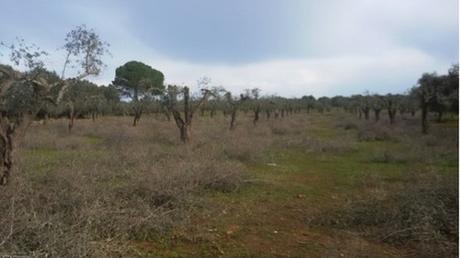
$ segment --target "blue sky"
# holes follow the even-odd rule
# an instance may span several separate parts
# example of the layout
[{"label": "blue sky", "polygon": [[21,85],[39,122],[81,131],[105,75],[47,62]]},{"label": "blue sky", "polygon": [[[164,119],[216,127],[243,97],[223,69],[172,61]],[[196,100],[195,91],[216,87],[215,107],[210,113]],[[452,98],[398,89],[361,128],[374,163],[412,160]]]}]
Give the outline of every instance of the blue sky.
[{"label": "blue sky", "polygon": [[[56,50],[63,45],[65,34],[76,25],[84,24],[96,30],[102,38],[110,43],[113,56],[105,59],[107,67],[100,76],[88,78],[96,83],[107,84],[113,79],[115,68],[130,60],[139,60],[163,72],[167,83],[186,84],[193,87],[201,76],[211,77],[213,84],[222,86],[237,93],[246,88],[260,87],[263,93],[292,97],[312,94],[316,96],[350,95],[367,91],[379,93],[402,92],[414,85],[422,73],[434,71],[444,73],[451,64],[458,62],[459,53],[458,0],[324,0],[320,1],[298,0],[236,0],[232,1],[214,0],[114,1],[0,0],[0,40],[11,41],[17,36],[39,45],[51,53],[46,62],[48,68],[61,71],[64,53]],[[5,54],[0,61],[7,62]]]}]

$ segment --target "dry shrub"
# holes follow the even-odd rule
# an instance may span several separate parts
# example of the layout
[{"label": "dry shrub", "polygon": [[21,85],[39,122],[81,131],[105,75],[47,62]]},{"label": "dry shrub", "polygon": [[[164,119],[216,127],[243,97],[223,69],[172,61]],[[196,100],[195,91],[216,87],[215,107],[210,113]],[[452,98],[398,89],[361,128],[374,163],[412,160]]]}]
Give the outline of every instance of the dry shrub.
[{"label": "dry shrub", "polygon": [[393,152],[385,150],[383,151],[374,152],[369,158],[370,162],[379,163],[405,163],[409,161],[411,157],[410,157],[405,153],[397,152]]},{"label": "dry shrub", "polygon": [[393,136],[396,134],[393,129],[386,125],[383,125],[379,123],[365,123],[359,128],[357,137],[359,141],[394,141],[398,140]]},{"label": "dry shrub", "polygon": [[[5,188],[0,197],[0,253],[51,256],[103,256],[124,255],[127,250],[126,246],[120,244],[135,240],[154,239],[173,227],[187,222],[194,204],[194,193],[205,189],[226,192],[235,190],[240,184],[245,169],[238,160],[228,160],[224,151],[230,143],[242,141],[238,135],[224,134],[224,142],[216,142],[214,138],[206,140],[207,132],[216,133],[222,128],[213,124],[196,123],[194,133],[196,140],[186,147],[179,142],[177,129],[173,123],[156,121],[145,116],[137,128],[131,127],[129,118],[103,118],[99,121],[79,120],[70,136],[65,130],[65,120],[50,121],[48,125],[34,124],[18,152],[12,184]],[[258,148],[246,142],[250,152]],[[247,142],[253,135],[242,136]],[[63,137],[55,137],[56,131]],[[236,148],[234,152],[245,152]],[[244,131],[240,134],[249,134]]]},{"label": "dry shrub", "polygon": [[253,127],[248,121],[248,125],[241,126],[232,131],[228,131],[224,133],[221,133],[216,148],[222,149],[216,152],[222,153],[222,159],[237,161],[248,163],[254,162],[261,158],[269,146],[273,143],[273,139],[270,128],[264,125],[260,124],[256,127]]},{"label": "dry shrub", "polygon": [[287,119],[278,120],[274,120],[270,121],[269,126],[273,135],[278,136],[298,136],[302,134],[306,130],[305,125],[305,118],[301,117],[295,117],[295,119],[285,118]]},{"label": "dry shrub", "polygon": [[357,231],[367,237],[395,245],[412,247],[416,256],[437,257],[456,257],[458,252],[458,176],[435,173],[409,173],[405,178],[400,188],[389,191],[378,191],[384,189],[380,186],[383,180],[379,177],[374,177],[375,181],[367,184],[373,187],[376,191],[370,191],[364,196],[350,200],[343,206],[312,221],[313,224],[332,226],[342,229]]},{"label": "dry shrub", "polygon": [[353,143],[346,138],[328,139],[329,140],[324,139],[320,139],[309,137],[302,138],[292,139],[287,139],[283,142],[279,144],[286,148],[291,148],[301,150],[305,152],[321,153],[340,154],[349,152],[355,150]]},{"label": "dry shrub", "polygon": [[357,121],[354,120],[356,119],[352,119],[348,117],[345,119],[346,118],[339,119],[339,120],[336,124],[336,128],[340,128],[346,130],[357,130],[359,127],[360,126]]}]

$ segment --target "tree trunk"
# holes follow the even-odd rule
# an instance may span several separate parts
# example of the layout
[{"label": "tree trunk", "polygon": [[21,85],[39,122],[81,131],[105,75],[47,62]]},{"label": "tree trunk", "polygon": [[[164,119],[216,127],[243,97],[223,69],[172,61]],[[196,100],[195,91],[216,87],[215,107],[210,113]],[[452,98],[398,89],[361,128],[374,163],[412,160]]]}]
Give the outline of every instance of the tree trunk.
[{"label": "tree trunk", "polygon": [[438,123],[442,122],[443,112],[444,111],[440,111],[438,112],[437,121]]},{"label": "tree trunk", "polygon": [[133,126],[135,127],[138,123],[140,120],[142,113],[142,107],[140,103],[138,102],[136,103],[135,104],[134,109],[134,113]]},{"label": "tree trunk", "polygon": [[49,114],[47,111],[44,116],[44,123],[42,124],[46,125],[49,119]]},{"label": "tree trunk", "polygon": [[134,116],[133,123],[133,127],[136,127],[139,121],[141,116],[139,112],[138,114],[137,111]]},{"label": "tree trunk", "polygon": [[70,109],[69,115],[68,132],[71,133],[74,125],[75,116],[76,116],[73,106],[73,104]]},{"label": "tree trunk", "polygon": [[167,111],[165,111],[163,112],[166,117],[167,121],[171,121],[170,113]]},{"label": "tree trunk", "polygon": [[397,111],[395,110],[388,109],[388,113],[390,121],[390,124],[394,124],[395,116]]},{"label": "tree trunk", "polygon": [[0,177],[0,185],[4,185],[8,184],[12,168],[13,162],[12,156],[13,148],[13,138],[14,126],[8,122],[10,121],[5,117],[1,117],[0,124],[0,168],[1,172]]},{"label": "tree trunk", "polygon": [[253,123],[255,127],[259,119],[260,107],[256,107],[256,109],[254,111],[254,116],[255,114],[253,122]]},{"label": "tree trunk", "polygon": [[183,124],[180,128],[180,138],[183,143],[188,143],[190,141],[191,135],[189,134],[191,134],[190,130],[190,126],[186,124]]},{"label": "tree trunk", "polygon": [[425,103],[422,107],[421,121],[422,125],[422,132],[423,134],[427,134],[428,132],[428,120],[427,122],[428,109],[426,104]]},{"label": "tree trunk", "polygon": [[377,123],[380,119],[380,114],[381,110],[379,109],[375,109],[374,112],[375,116],[375,120]]},{"label": "tree trunk", "polygon": [[236,109],[234,109],[233,111],[232,109],[231,117],[230,126],[230,130],[233,130],[235,126],[236,116]]},{"label": "tree trunk", "polygon": [[364,116],[365,120],[369,120],[369,109],[363,109]]}]

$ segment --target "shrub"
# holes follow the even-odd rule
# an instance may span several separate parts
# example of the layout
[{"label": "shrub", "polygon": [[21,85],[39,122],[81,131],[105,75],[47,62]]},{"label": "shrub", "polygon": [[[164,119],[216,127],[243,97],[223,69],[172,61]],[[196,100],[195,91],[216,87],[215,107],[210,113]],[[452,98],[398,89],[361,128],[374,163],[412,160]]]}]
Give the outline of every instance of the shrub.
[{"label": "shrub", "polygon": [[370,238],[399,246],[411,246],[420,255],[435,257],[449,257],[456,256],[458,251],[458,177],[431,173],[409,173],[402,187],[392,192],[384,194],[380,191],[375,191],[350,201],[338,209],[312,220],[312,224],[327,225],[348,230],[352,229]]}]

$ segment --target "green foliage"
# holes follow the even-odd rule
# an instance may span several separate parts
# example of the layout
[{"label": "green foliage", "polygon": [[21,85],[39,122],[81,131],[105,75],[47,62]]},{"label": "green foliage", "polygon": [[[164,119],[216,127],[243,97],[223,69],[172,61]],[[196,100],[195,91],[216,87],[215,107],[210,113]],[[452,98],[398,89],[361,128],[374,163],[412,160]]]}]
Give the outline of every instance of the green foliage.
[{"label": "green foliage", "polygon": [[21,73],[6,65],[0,65],[0,83],[1,87],[0,102],[0,108],[2,115],[6,115],[9,119],[17,124],[21,122],[24,115],[35,115],[38,110],[43,106],[51,104],[52,98],[50,95],[50,85],[57,76],[53,73],[48,71],[41,67],[38,67],[31,71],[25,73]]},{"label": "green foliage", "polygon": [[34,91],[32,86],[30,83],[26,83],[19,81],[12,84],[8,89],[5,94],[3,103],[2,107],[4,112],[5,110],[9,117],[18,117],[27,112],[37,105],[37,100],[34,96]]},{"label": "green foliage", "polygon": [[130,61],[116,69],[116,76],[113,84],[121,90],[123,94],[132,98],[136,101],[138,100],[139,96],[149,92],[155,95],[159,94],[164,88],[164,76],[162,72],[158,71],[147,65],[137,61]]},{"label": "green foliage", "polygon": [[458,64],[452,66],[449,70],[447,75],[438,75],[435,73],[424,73],[418,81],[418,87],[413,89],[413,91],[418,97],[421,105],[427,105],[431,111],[440,113],[449,111],[457,113],[458,111]]}]

